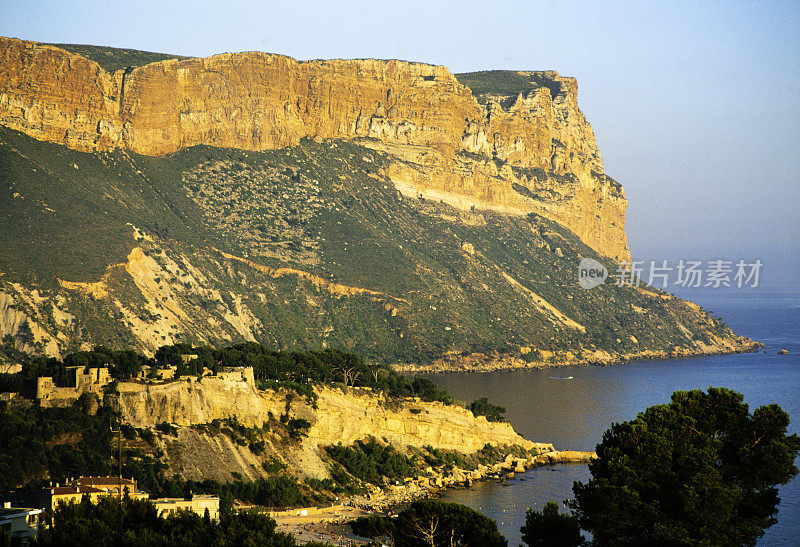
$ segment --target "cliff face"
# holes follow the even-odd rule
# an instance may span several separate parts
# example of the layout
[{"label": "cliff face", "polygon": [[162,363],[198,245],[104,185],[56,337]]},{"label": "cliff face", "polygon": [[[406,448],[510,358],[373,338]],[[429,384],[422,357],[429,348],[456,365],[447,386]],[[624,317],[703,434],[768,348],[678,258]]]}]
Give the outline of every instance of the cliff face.
[{"label": "cliff face", "polygon": [[83,152],[121,148],[145,155],[163,155],[198,144],[262,151],[295,145],[303,138],[357,139],[363,145],[394,154],[395,160],[385,171],[400,191],[408,195],[430,197],[464,209],[474,206],[514,214],[538,213],[568,227],[595,249],[615,259],[629,259],[624,230],[625,196],[620,186],[605,175],[592,130],[577,105],[577,82],[553,72],[530,73],[548,85],[519,94],[513,102],[492,99],[483,104],[444,67],[398,61],[340,60],[299,62],[288,57],[262,53],[223,54],[203,59],[169,60],[109,73],[92,61],[52,46],[0,37],[0,123],[39,139],[60,143]]},{"label": "cliff face", "polygon": [[[426,445],[470,453],[478,450],[486,444],[517,445],[527,449],[538,447],[552,449],[551,445],[534,443],[519,436],[508,423],[490,422],[461,407],[410,400],[398,403],[390,402],[381,394],[362,388],[347,392],[327,387],[316,387],[317,401],[315,409],[304,400],[295,398],[289,405],[290,416],[307,419],[312,424],[303,443],[312,446],[341,443],[348,444],[367,437],[385,438],[393,444],[404,447],[410,445],[420,448]],[[147,386],[130,383],[120,383],[120,409],[126,422],[137,427],[153,427],[161,421],[183,426],[209,423],[215,419],[235,418],[242,424],[249,427],[260,426],[272,416],[277,417],[287,411],[286,392],[260,391],[248,383],[208,377],[199,382],[189,376],[173,383]]]},{"label": "cliff face", "polygon": [[473,454],[487,444],[516,446],[541,452],[553,452],[552,444],[535,443],[521,438],[508,423],[489,422],[483,417],[476,417],[464,408],[415,400],[389,401],[383,395],[363,388],[347,392],[329,387],[317,387],[316,408],[299,398],[287,399],[286,392],[260,391],[248,383],[208,377],[199,382],[191,377],[163,385],[120,384],[119,408],[125,421],[137,427],[152,427],[164,421],[181,426],[176,438],[163,441],[171,471],[198,480],[209,477],[228,480],[230,471],[234,470],[252,479],[264,474],[259,461],[247,450],[232,443],[224,436],[212,437],[189,427],[233,417],[244,426],[257,427],[285,413],[294,418],[305,418],[312,425],[298,444],[288,444],[268,439],[269,448],[303,474],[321,477],[329,476],[319,448],[340,443],[348,445],[371,436],[400,448],[429,446]]}]

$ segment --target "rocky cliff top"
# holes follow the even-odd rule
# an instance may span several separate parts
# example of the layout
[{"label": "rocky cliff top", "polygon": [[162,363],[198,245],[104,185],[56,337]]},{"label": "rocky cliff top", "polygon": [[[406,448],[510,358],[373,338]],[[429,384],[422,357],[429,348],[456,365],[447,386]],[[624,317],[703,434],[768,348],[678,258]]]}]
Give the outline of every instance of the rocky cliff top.
[{"label": "rocky cliff top", "polygon": [[[327,60],[299,61],[283,55],[254,52],[221,54],[201,59],[167,59],[109,72],[96,62],[56,46],[0,37],[0,123],[34,137],[88,152],[121,148],[143,155],[164,155],[198,144],[261,151],[297,145],[303,138],[355,139],[370,147],[393,154],[396,160],[387,172],[403,193],[430,196],[462,208],[488,208],[515,215],[535,212],[565,225],[602,253],[617,259],[629,259],[624,230],[625,199],[620,187],[607,182],[593,132],[577,105],[577,83],[554,72],[493,72],[454,76],[445,67],[395,60]],[[100,59],[109,52],[70,46],[71,51],[81,51]],[[160,53],[136,57],[128,53],[120,57],[137,62],[161,57]],[[518,91],[512,98],[504,95],[510,89]]]},{"label": "rocky cliff top", "polygon": [[[408,446],[420,449],[426,446],[470,454],[482,449],[487,443],[494,446],[515,447],[525,451],[550,452],[554,450],[552,444],[534,443],[519,436],[508,423],[489,422],[482,416],[476,417],[463,407],[421,401],[417,399],[392,400],[367,388],[342,388],[315,386],[317,398],[314,405],[286,391],[260,391],[250,384],[209,377],[201,381],[188,377],[173,382],[159,385],[120,383],[119,408],[124,419],[135,427],[152,427],[164,422],[187,428],[210,423],[215,420],[232,419],[246,427],[259,427],[285,414],[291,419],[305,419],[311,425],[297,444],[287,444],[274,440],[271,446],[282,458],[292,462],[293,470],[307,475],[325,477],[328,473],[321,448],[340,443],[347,445],[371,437],[405,450]],[[199,438],[197,433],[184,432],[181,438],[186,442],[193,441],[198,447],[209,441]],[[238,450],[241,454],[231,459],[254,458],[247,451]],[[256,478],[262,472],[259,465],[251,478]],[[195,467],[204,465],[187,455]],[[215,447],[209,454],[221,453],[220,447]]]}]

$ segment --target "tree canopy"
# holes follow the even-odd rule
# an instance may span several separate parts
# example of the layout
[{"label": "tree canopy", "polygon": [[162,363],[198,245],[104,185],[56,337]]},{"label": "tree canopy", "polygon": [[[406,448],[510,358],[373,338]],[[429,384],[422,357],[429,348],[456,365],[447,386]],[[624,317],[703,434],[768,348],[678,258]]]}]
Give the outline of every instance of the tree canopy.
[{"label": "tree canopy", "polygon": [[364,537],[390,538],[393,544],[400,547],[506,547],[507,541],[499,532],[495,521],[476,511],[463,505],[435,500],[415,501],[394,519],[375,515],[360,518],[352,523],[353,532]]},{"label": "tree canopy", "polygon": [[572,515],[559,513],[558,503],[550,501],[546,503],[541,512],[528,508],[525,524],[520,528],[522,540],[529,546],[574,547],[584,545],[585,541],[580,532],[580,526],[576,517]]},{"label": "tree canopy", "polygon": [[592,534],[594,543],[599,545],[644,544],[652,545],[679,544],[752,545],[775,520],[779,501],[776,485],[785,484],[798,473],[794,461],[800,449],[800,437],[786,434],[790,416],[775,404],[759,407],[751,414],[740,393],[723,388],[709,388],[707,392],[699,390],[674,392],[671,403],[650,407],[633,421],[613,425],[597,447],[598,458],[588,465],[593,478],[587,483],[574,483],[575,498],[570,504],[583,529]]},{"label": "tree canopy", "polygon": [[482,397],[471,403],[469,408],[475,416],[485,416],[488,421],[497,422],[505,421],[503,415],[506,411],[505,407],[490,403],[487,397]]},{"label": "tree canopy", "polygon": [[53,526],[40,531],[38,544],[42,546],[78,545],[109,546],[188,546],[205,545],[221,547],[243,545],[292,546],[296,544],[291,536],[276,531],[276,522],[267,516],[248,512],[222,514],[219,524],[214,523],[209,517],[182,510],[161,519],[153,503],[148,500],[134,500],[126,498],[120,502],[112,497],[100,498],[95,505],[85,497],[80,503],[62,504],[54,511]]}]

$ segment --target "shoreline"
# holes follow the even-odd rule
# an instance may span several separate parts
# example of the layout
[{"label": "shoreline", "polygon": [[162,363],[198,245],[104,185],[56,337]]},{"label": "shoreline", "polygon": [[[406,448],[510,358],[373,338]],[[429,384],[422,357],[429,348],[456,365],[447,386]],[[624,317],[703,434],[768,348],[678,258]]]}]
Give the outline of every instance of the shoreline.
[{"label": "shoreline", "polygon": [[431,477],[407,478],[402,485],[390,485],[382,488],[374,487],[371,493],[355,495],[341,500],[339,504],[328,507],[297,508],[282,511],[264,512],[277,521],[277,531],[291,533],[299,542],[318,541],[349,541],[355,544],[367,544],[371,541],[352,534],[345,525],[359,517],[374,514],[391,515],[404,506],[418,500],[440,498],[448,488],[468,488],[477,483],[491,480],[504,481],[537,467],[562,464],[585,464],[597,457],[596,452],[564,450],[546,452],[535,456],[517,457],[510,454],[503,461],[490,465],[481,465],[472,471],[455,468],[446,476],[436,469]]},{"label": "shoreline", "polygon": [[589,358],[577,358],[569,351],[559,353],[553,352],[546,360],[528,361],[519,356],[479,353],[451,355],[428,364],[397,363],[390,365],[397,373],[433,373],[466,372],[484,373],[493,372],[509,372],[523,370],[538,370],[571,366],[606,366],[626,363],[638,360],[667,360],[709,356],[753,353],[764,347],[762,343],[749,339],[745,341],[737,341],[736,345],[713,346],[713,348],[675,348],[669,351],[661,350],[647,350],[642,352],[621,354],[597,351]]}]

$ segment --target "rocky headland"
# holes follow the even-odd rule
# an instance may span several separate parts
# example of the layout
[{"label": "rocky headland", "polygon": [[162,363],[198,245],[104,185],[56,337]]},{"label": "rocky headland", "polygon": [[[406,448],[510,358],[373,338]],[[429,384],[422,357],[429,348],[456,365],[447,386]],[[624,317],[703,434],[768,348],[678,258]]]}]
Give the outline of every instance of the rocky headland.
[{"label": "rocky headland", "polygon": [[590,291],[578,286],[577,265],[588,256],[614,272],[629,256],[624,229],[625,197],[621,186],[605,173],[594,135],[577,102],[577,81],[553,71],[494,71],[454,75],[444,67],[403,61],[355,60],[298,60],[265,52],[228,53],[197,60],[87,46],[57,46],[0,37],[0,161],[9,184],[0,188],[0,337],[20,352],[57,357],[98,345],[152,354],[162,345],[185,341],[217,345],[253,340],[279,349],[340,348],[408,370],[488,370],[744,351],[755,346],[702,309],[659,290],[607,283]]},{"label": "rocky headland", "polygon": [[577,104],[577,81],[553,71],[530,73],[541,85],[508,101],[505,96],[492,96],[483,104],[444,67],[402,61],[354,60],[298,61],[286,56],[256,52],[223,54],[201,59],[174,59],[108,72],[95,62],[56,46],[0,37],[0,124],[42,140],[58,143],[79,151],[92,152],[121,148],[142,155],[165,155],[197,144],[257,151],[295,146],[303,139],[353,139],[367,147],[391,153],[396,158],[384,171],[403,194],[444,201],[467,211],[473,206],[514,214],[538,213],[567,227],[601,253],[621,261],[630,258],[624,231],[625,196],[620,185],[605,175],[593,132]]},{"label": "rocky headland", "polygon": [[[123,382],[119,384],[118,407],[125,421],[135,427],[152,428],[164,422],[178,427],[177,437],[165,439],[164,446],[171,470],[190,479],[209,477],[230,481],[232,471],[252,479],[267,474],[247,447],[208,435],[200,426],[216,420],[235,419],[245,427],[259,427],[283,415],[290,418],[307,420],[310,425],[299,442],[286,444],[280,436],[266,438],[268,445],[267,455],[273,453],[291,464],[293,469],[307,476],[322,478],[329,476],[320,448],[341,443],[345,445],[371,437],[401,448],[430,446],[434,448],[469,453],[477,452],[487,444],[516,448],[526,453],[547,454],[555,452],[551,444],[533,442],[518,435],[509,423],[488,421],[459,406],[411,399],[390,399],[382,392],[374,392],[368,388],[338,388],[319,385],[314,388],[316,397],[312,402],[287,390],[260,391],[250,382],[209,377],[186,377],[164,383]],[[207,458],[202,454],[218,454]]]}]

